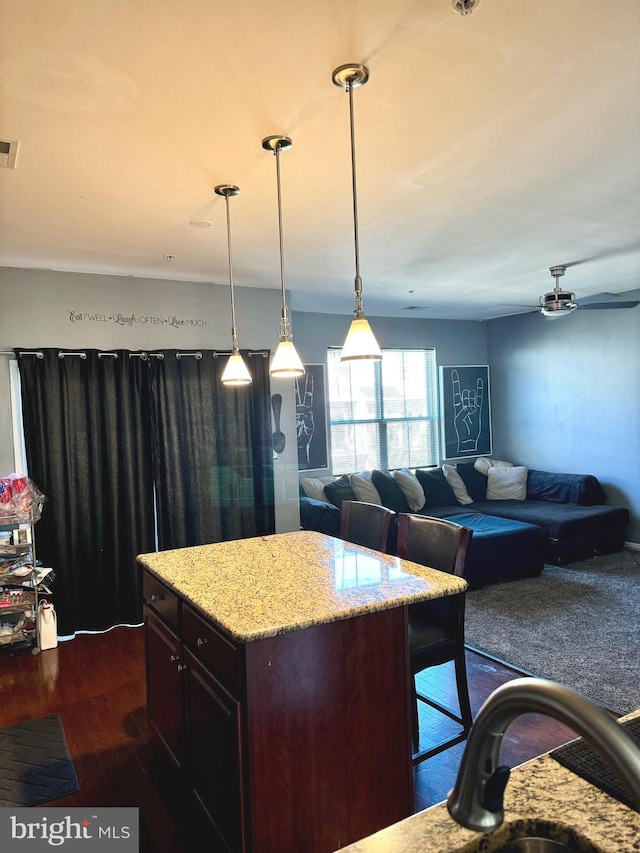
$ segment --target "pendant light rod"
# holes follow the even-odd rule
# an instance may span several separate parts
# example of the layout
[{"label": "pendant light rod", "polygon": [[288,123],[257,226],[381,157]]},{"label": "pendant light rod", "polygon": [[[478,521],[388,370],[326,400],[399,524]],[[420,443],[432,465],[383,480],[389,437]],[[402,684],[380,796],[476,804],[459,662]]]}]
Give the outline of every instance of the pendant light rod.
[{"label": "pendant light rod", "polygon": [[359,318],[363,317],[362,294],[362,281],[360,271],[360,256],[357,179],[355,143],[355,124],[353,94],[353,89],[358,88],[366,84],[369,78],[369,71],[364,65],[358,65],[346,64],[335,69],[332,76],[334,84],[343,88],[347,91],[349,102],[350,136],[352,187],[353,216],[355,260],[355,308],[354,317]]},{"label": "pendant light rod", "polygon": [[214,188],[215,194],[225,197],[226,209],[228,262],[230,293],[232,330],[232,351],[221,379],[223,384],[236,386],[251,384],[251,376],[239,351],[235,312],[235,305],[232,258],[230,213],[229,202],[230,197],[238,195],[240,191],[239,187],[229,184],[221,184]]},{"label": "pendant light rod", "polygon": [[227,236],[228,258],[228,266],[230,289],[231,315],[232,325],[232,351],[234,355],[238,352],[238,341],[236,323],[233,274],[232,261],[231,230],[230,218],[229,197],[238,195],[240,191],[238,186],[226,184],[215,186],[214,191],[225,198],[226,210]]},{"label": "pendant light rod", "polygon": [[304,368],[293,343],[291,326],[286,301],[282,208],[280,161],[280,152],[289,150],[292,146],[292,140],[286,136],[272,135],[261,140],[263,149],[273,152],[276,162],[276,175],[279,241],[281,294],[281,316],[279,342],[270,367],[270,375],[275,377],[288,378],[304,375]]},{"label": "pendant light rod", "polygon": [[352,185],[353,212],[355,259],[355,287],[357,304],[356,305],[356,311],[362,313],[362,282],[360,271],[359,232],[358,207],[358,201],[356,171],[355,138],[355,126],[353,100],[353,78],[350,78],[347,90],[349,101],[351,155]]},{"label": "pendant light rod", "polygon": [[332,75],[333,83],[347,91],[349,102],[350,134],[354,241],[355,257],[355,303],[353,320],[342,350],[341,361],[348,361],[360,359],[380,360],[382,355],[378,344],[363,311],[362,292],[362,280],[360,272],[360,254],[355,142],[355,125],[353,99],[353,90],[366,84],[369,78],[369,71],[365,66],[358,64],[346,64],[335,69]]},{"label": "pendant light rod", "polygon": [[262,140],[262,147],[273,152],[276,160],[277,204],[278,214],[279,245],[280,261],[281,295],[281,319],[282,323],[281,334],[291,335],[291,330],[286,300],[283,231],[280,162],[280,152],[290,150],[292,146],[292,140],[286,136],[272,135]]}]

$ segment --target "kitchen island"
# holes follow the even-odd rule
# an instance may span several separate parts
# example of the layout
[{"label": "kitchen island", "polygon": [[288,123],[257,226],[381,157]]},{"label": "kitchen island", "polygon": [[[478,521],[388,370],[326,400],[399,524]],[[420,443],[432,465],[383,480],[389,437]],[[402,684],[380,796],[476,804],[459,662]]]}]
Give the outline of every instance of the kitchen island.
[{"label": "kitchen island", "polygon": [[211,821],[222,850],[262,853],[327,853],[413,814],[413,796],[410,724],[411,683],[408,663],[407,604],[465,592],[466,583],[460,578],[314,532],[303,531],[140,555],[144,589],[148,712],[153,727]]}]

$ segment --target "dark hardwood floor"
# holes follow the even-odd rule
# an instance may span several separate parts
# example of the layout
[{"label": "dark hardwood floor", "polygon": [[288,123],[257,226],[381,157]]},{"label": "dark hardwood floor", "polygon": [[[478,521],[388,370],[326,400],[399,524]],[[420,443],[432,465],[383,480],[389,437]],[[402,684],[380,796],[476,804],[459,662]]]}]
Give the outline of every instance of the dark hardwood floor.
[{"label": "dark hardwood floor", "polygon": [[[144,665],[144,636],[142,628],[118,628],[104,634],[83,635],[35,656],[29,650],[12,654],[9,649],[0,649],[0,727],[53,714],[60,714],[80,785],[79,793],[45,804],[49,806],[75,807],[136,806],[140,809],[141,852],[146,853],[181,853],[201,845],[202,837],[211,837],[198,810],[181,788],[171,767],[153,736],[146,719]],[[552,720],[534,714],[516,720],[507,731],[502,752],[505,762],[513,767],[576,736],[572,731]],[[416,812],[444,799],[453,783],[463,749],[462,743],[423,763],[414,770]],[[500,684],[519,676],[518,671],[470,651],[468,661],[470,691],[474,715],[487,696]],[[421,675],[422,689],[443,701],[455,703],[455,682],[448,664]],[[441,715],[421,709],[421,738],[439,738],[450,722]]]}]

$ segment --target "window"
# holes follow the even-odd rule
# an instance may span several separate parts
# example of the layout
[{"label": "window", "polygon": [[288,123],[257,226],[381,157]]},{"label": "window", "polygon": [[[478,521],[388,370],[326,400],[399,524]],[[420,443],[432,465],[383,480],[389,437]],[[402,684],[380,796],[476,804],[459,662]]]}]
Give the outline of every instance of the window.
[{"label": "window", "polygon": [[332,470],[336,474],[365,470],[438,465],[438,430],[435,350],[383,350],[383,361],[340,362],[340,350],[331,348],[328,352],[328,369]]}]

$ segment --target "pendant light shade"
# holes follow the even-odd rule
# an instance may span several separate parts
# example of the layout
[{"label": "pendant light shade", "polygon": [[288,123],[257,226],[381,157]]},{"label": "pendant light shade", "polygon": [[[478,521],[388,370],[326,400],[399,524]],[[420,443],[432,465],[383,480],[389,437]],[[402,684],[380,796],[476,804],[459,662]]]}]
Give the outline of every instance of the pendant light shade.
[{"label": "pendant light shade", "polygon": [[302,376],[305,372],[303,365],[292,341],[281,336],[276,350],[272,359],[269,372],[271,376],[279,378],[292,378]]},{"label": "pendant light shade", "polygon": [[232,352],[229,358],[221,379],[222,383],[226,385],[243,385],[250,384],[252,380],[247,367],[239,351],[235,315],[235,307],[232,262],[229,198],[240,193],[239,187],[233,185],[225,184],[214,187],[215,193],[224,197],[226,204],[228,259],[232,329]]},{"label": "pendant light shade", "polygon": [[283,240],[280,167],[280,152],[289,150],[292,146],[292,141],[288,137],[273,135],[262,139],[262,146],[265,150],[272,151],[275,156],[276,166],[277,200],[278,214],[281,288],[281,316],[279,342],[271,363],[269,372],[271,377],[286,378],[292,378],[304,375],[304,368],[293,343],[293,339],[286,301]]},{"label": "pendant light shade", "polygon": [[252,379],[244,360],[239,352],[232,352],[225,367],[221,380],[224,385],[246,385],[251,383]]},{"label": "pendant light shade", "polygon": [[352,320],[350,327],[341,352],[341,361],[347,361],[363,359],[373,359],[380,360],[382,356],[380,349],[367,319],[362,315]]},{"label": "pendant light shade", "polygon": [[349,97],[353,209],[355,257],[355,303],[354,316],[341,353],[341,362],[362,359],[381,360],[382,353],[370,326],[363,313],[362,294],[362,281],[360,273],[357,190],[356,175],[355,140],[353,100],[353,89],[365,85],[369,78],[369,71],[364,65],[348,64],[338,67],[333,71],[332,78],[334,84],[345,89]]}]

